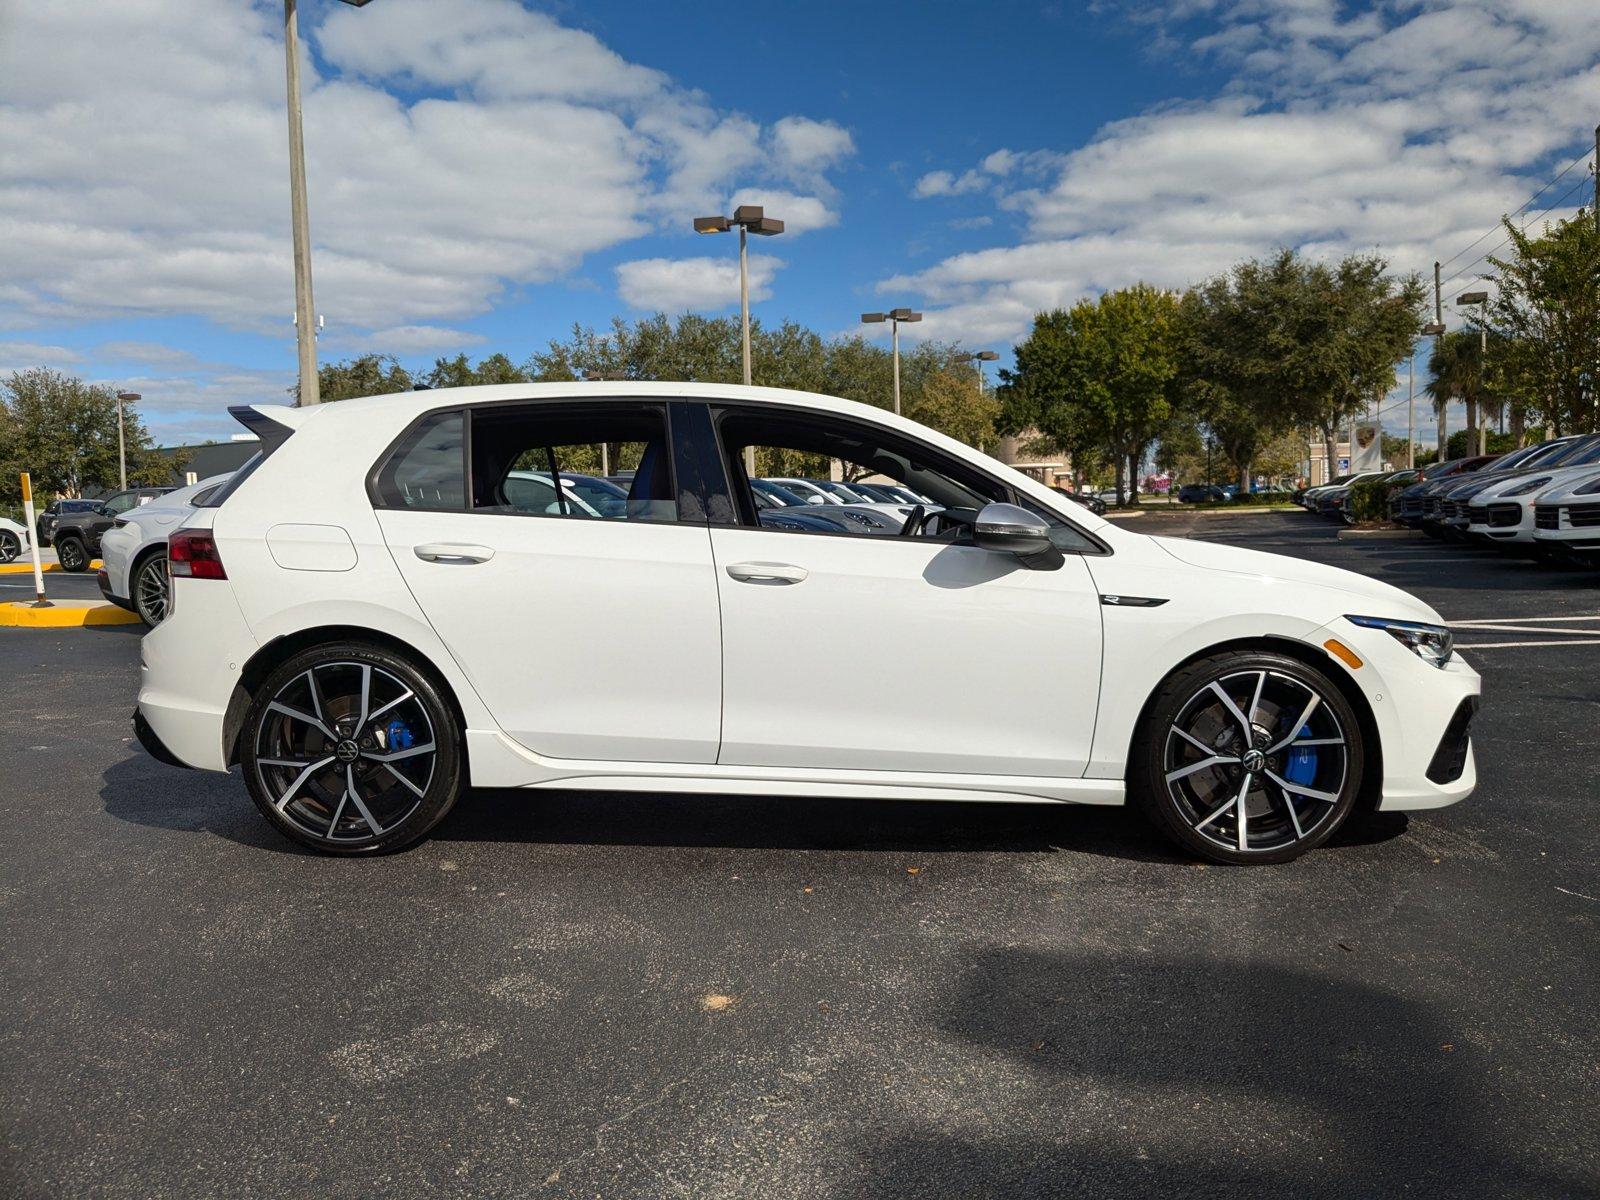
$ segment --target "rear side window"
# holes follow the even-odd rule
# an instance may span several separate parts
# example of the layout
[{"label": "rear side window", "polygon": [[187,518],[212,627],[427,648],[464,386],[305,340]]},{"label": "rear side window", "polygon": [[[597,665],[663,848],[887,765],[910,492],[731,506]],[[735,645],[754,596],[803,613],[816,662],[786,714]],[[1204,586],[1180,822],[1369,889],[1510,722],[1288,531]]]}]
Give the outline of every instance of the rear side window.
[{"label": "rear side window", "polygon": [[[663,406],[628,403],[554,407],[549,403],[474,409],[471,420],[471,509],[487,513],[672,523],[679,519],[666,414]],[[609,483],[605,474],[630,472],[624,486]]]},{"label": "rear side window", "polygon": [[380,503],[386,507],[430,510],[461,511],[466,508],[465,457],[465,416],[460,410],[431,414],[416,425],[389,458],[377,476],[376,488]]}]

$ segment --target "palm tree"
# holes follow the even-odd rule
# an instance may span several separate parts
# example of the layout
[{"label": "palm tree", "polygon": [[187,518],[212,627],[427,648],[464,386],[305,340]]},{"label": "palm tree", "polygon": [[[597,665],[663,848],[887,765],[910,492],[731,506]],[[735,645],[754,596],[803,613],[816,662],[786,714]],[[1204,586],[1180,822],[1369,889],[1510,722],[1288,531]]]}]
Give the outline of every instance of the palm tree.
[{"label": "palm tree", "polygon": [[1483,378],[1483,359],[1479,333],[1475,331],[1455,331],[1442,335],[1430,355],[1428,366],[1433,377],[1423,390],[1432,402],[1439,424],[1439,456],[1442,461],[1448,453],[1444,410],[1453,399],[1462,399],[1466,405],[1468,453],[1476,445],[1474,437],[1478,422],[1480,404],[1493,403]]}]

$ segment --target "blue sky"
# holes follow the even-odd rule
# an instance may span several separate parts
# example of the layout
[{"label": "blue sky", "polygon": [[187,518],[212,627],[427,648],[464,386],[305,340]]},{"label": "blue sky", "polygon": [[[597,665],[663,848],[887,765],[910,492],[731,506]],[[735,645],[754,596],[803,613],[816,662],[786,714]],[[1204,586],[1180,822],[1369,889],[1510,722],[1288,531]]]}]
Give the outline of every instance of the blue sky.
[{"label": "blue sky", "polygon": [[[691,216],[764,199],[791,232],[756,245],[757,315],[847,332],[861,310],[908,303],[929,313],[919,332],[1005,353],[1036,311],[1140,279],[1177,288],[1283,244],[1322,256],[1376,248],[1406,271],[1454,256],[1582,151],[1600,114],[1600,31],[1591,0],[1106,0],[1075,4],[773,5],[754,19],[612,0],[575,5],[492,0],[376,0],[359,12],[333,0],[301,0],[308,59],[306,123],[323,358],[381,350],[419,367],[441,354],[506,352],[518,360],[572,325],[655,311],[734,311],[734,239],[693,236]],[[114,6],[43,0],[0,7],[0,238],[10,251],[0,286],[0,369],[44,364],[142,391],[149,423],[162,441],[229,434],[228,403],[277,399],[292,382],[294,357],[280,46],[274,0],[126,0]],[[1528,212],[1560,215],[1589,198],[1580,164]],[[1494,237],[1451,264],[1447,299],[1474,282]]]}]

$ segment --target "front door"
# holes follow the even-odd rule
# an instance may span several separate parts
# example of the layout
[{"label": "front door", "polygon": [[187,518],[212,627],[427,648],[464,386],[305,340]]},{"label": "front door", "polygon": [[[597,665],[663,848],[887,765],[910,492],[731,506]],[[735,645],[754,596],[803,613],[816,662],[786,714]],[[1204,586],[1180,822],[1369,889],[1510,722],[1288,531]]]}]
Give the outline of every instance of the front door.
[{"label": "front door", "polygon": [[[737,765],[1081,778],[1089,761],[1100,684],[1101,618],[1098,592],[1080,554],[1068,552],[1055,570],[1032,570],[1015,557],[953,542],[949,533],[882,534],[840,521],[840,533],[762,527],[750,506],[739,504],[741,524],[711,529],[722,615],[724,709],[720,764]],[[963,512],[1010,493],[965,464],[864,423],[853,428],[828,416],[770,416],[754,408],[725,410],[717,416],[722,464],[738,499],[746,446],[754,446],[758,470],[779,463],[881,478]],[[1077,537],[1063,521],[1062,545]]]},{"label": "front door", "polygon": [[[706,524],[680,519],[663,405],[543,402],[436,414],[414,430],[377,476],[378,519],[395,563],[417,602],[506,735],[538,754],[560,759],[710,763],[716,759],[721,693],[717,590]],[[618,470],[629,500],[608,518],[583,500],[563,475],[598,475],[602,462]],[[470,438],[470,477],[463,481],[464,443]]]}]

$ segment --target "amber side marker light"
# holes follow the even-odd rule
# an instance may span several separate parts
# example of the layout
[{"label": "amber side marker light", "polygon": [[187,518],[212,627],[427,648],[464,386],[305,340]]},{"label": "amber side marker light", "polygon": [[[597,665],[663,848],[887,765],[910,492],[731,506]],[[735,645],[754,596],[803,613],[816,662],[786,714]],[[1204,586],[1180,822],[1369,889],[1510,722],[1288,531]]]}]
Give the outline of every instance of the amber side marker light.
[{"label": "amber side marker light", "polygon": [[1353,670],[1363,667],[1363,660],[1353,651],[1342,643],[1335,639],[1329,639],[1323,644],[1326,650]]}]

